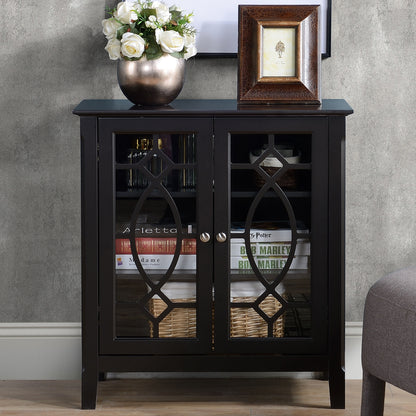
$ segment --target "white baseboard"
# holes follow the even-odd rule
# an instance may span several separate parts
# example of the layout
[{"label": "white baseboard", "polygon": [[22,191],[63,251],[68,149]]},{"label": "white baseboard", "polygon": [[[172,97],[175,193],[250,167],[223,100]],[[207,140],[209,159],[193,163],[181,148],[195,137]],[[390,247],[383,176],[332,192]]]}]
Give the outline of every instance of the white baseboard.
[{"label": "white baseboard", "polygon": [[77,379],[81,378],[81,323],[0,323],[0,380],[54,380]]},{"label": "white baseboard", "polygon": [[345,329],[345,363],[346,379],[362,379],[361,353],[362,333],[363,322],[346,322]]},{"label": "white baseboard", "polygon": [[[54,380],[79,379],[81,375],[81,323],[0,323],[0,380]],[[346,327],[345,356],[346,372],[346,379],[361,379],[361,344],[362,322],[347,322]]]}]

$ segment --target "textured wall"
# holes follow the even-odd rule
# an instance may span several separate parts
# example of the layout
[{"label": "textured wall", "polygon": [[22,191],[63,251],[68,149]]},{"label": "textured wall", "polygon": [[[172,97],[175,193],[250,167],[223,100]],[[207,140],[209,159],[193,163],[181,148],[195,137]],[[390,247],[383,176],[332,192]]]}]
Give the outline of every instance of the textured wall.
[{"label": "textured wall", "polygon": [[[0,321],[80,321],[80,228],[79,119],[71,114],[72,108],[84,98],[123,98],[116,83],[115,64],[106,57],[101,27],[105,7],[112,4],[107,0],[45,0],[41,2],[21,1],[2,2],[0,62],[1,109],[0,164]],[[385,272],[414,263],[416,226],[414,219],[416,196],[415,131],[415,42],[416,10],[413,0],[348,0],[333,0],[332,57],[322,63],[322,94],[324,98],[345,98],[354,108],[355,114],[347,119],[347,268],[347,321],[361,321],[365,294],[370,284]],[[180,98],[236,98],[237,59],[189,61],[186,84]]]}]

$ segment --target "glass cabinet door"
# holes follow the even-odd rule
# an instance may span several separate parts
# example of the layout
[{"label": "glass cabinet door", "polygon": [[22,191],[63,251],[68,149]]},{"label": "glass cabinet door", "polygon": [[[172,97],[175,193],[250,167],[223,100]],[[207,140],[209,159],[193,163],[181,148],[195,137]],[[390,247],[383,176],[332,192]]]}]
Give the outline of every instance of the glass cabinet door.
[{"label": "glass cabinet door", "polygon": [[327,255],[327,156],[325,152],[327,137],[325,120],[303,123],[301,132],[295,120],[287,119],[253,119],[247,120],[216,120],[215,175],[215,234],[218,238],[215,242],[214,296],[215,300],[215,347],[216,351],[311,353],[322,351],[325,344],[326,331]]},{"label": "glass cabinet door", "polygon": [[212,240],[202,241],[199,234],[212,235],[212,143],[211,124],[205,119],[148,119],[143,120],[127,119],[107,119],[99,121],[102,141],[99,145],[100,233],[100,290],[102,353],[172,353],[211,351],[212,269]]}]

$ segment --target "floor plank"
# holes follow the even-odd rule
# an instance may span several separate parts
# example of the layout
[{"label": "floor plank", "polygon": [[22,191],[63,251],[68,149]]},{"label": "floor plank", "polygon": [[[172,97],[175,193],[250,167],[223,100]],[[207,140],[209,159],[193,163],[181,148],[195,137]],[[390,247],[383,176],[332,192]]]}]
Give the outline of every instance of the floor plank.
[{"label": "floor plank", "polygon": [[[361,393],[361,381],[351,380],[346,381],[346,398],[347,408],[343,410],[334,410],[329,408],[328,383],[320,380],[289,379],[172,379],[110,380],[99,383],[96,411],[80,411],[80,381],[0,381],[0,416],[30,415],[53,416],[95,415],[106,416],[146,416],[232,416],[359,416]],[[385,416],[401,416],[414,415],[416,411],[416,397],[388,384],[386,391]]]}]

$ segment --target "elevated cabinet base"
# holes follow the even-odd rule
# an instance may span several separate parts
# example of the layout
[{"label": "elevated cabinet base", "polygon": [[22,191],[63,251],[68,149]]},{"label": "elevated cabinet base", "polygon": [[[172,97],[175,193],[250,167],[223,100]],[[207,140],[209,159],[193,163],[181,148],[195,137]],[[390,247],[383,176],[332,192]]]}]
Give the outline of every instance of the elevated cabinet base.
[{"label": "elevated cabinet base", "polygon": [[328,378],[331,408],[345,408],[344,339],[344,165],[345,117],[353,111],[344,100],[323,100],[322,106],[247,106],[239,108],[234,100],[179,100],[164,108],[147,109],[136,106],[125,100],[84,100],[73,112],[81,117],[82,221],[82,409],[95,409],[98,383],[111,372],[323,372]]}]

